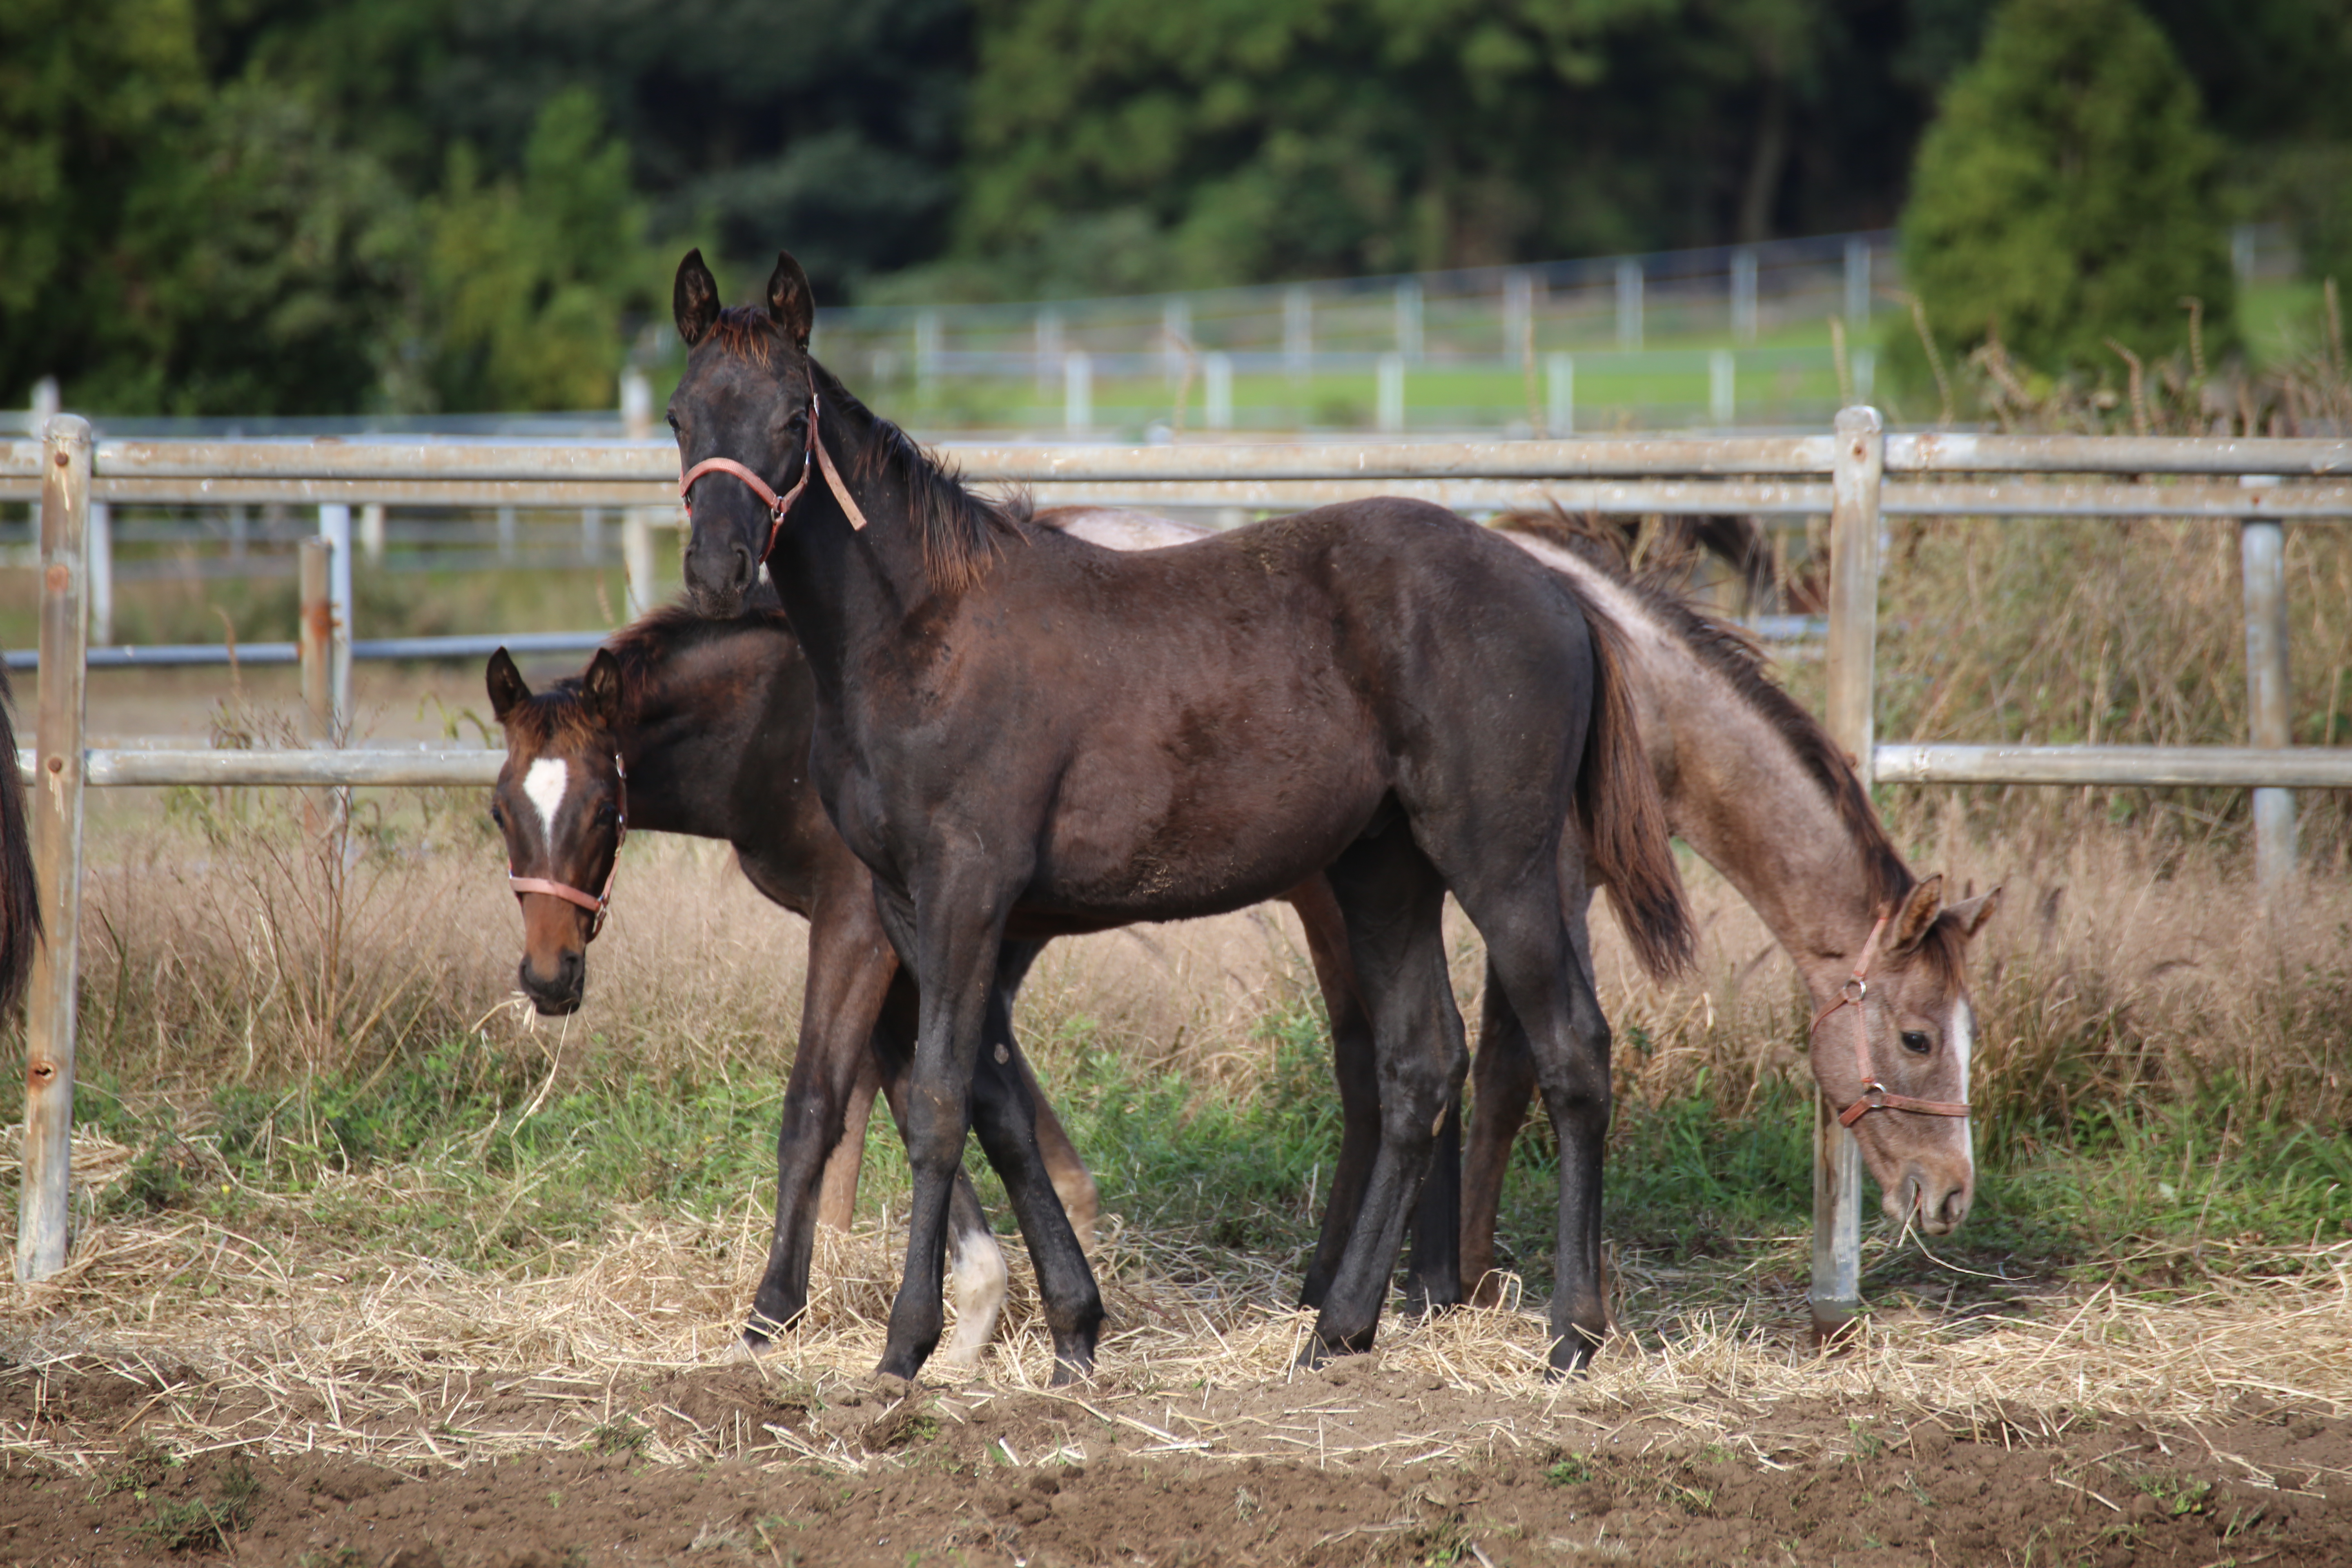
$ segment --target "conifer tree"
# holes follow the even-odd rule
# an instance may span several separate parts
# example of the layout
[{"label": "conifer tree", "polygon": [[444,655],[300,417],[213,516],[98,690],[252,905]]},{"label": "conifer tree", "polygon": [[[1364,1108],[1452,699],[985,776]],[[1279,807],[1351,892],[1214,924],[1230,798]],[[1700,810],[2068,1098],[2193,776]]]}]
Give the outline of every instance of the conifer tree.
[{"label": "conifer tree", "polygon": [[[2219,146],[2207,129],[2197,89],[2163,35],[2130,0],[2007,0],[1990,23],[1979,58],[1952,82],[1919,150],[1901,229],[1906,272],[1944,353],[1961,355],[1996,335],[2013,357],[2042,371],[2105,374],[2121,369],[2108,338],[2146,358],[2185,348],[2189,326],[2183,298],[2200,298],[2208,353],[2229,346],[2233,289],[2224,223],[2214,188]],[[1925,376],[1910,322],[1902,321],[1889,347]]]}]

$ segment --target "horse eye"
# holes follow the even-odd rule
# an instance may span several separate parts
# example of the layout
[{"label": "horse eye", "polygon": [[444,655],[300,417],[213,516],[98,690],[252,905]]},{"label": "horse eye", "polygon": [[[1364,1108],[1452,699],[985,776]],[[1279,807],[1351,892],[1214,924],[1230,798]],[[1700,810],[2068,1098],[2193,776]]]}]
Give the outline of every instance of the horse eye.
[{"label": "horse eye", "polygon": [[493,802],[489,807],[489,816],[492,822],[502,829],[504,826],[504,817],[502,810],[497,803]]},{"label": "horse eye", "polygon": [[678,420],[674,413],[666,413],[667,423],[675,433],[680,431],[681,427]]},{"label": "horse eye", "polygon": [[1906,1049],[1916,1055],[1927,1055],[1932,1049],[1932,1041],[1926,1033],[1916,1031],[1902,1031],[1901,1043]]}]

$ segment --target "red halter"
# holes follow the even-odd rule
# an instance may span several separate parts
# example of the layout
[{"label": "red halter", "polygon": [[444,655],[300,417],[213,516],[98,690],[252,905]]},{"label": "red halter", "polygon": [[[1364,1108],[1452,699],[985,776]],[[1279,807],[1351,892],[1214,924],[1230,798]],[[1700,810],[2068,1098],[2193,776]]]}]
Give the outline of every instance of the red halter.
[{"label": "red halter", "polygon": [[1855,1009],[1857,1065],[1861,1079],[1861,1097],[1840,1113],[1838,1121],[1849,1129],[1871,1110],[1899,1110],[1950,1117],[1965,1117],[1970,1114],[1968,1103],[1924,1100],[1891,1091],[1877,1079],[1871,1055],[1867,1024],[1860,1003],[1867,991],[1866,976],[1890,914],[1882,911],[1875,921],[1851,977],[1841,986],[1838,997],[1816,1015],[1810,1028],[1815,1032],[1839,1008],[1852,1005]]},{"label": "red halter", "polygon": [[867,521],[848,490],[821,438],[818,395],[812,392],[809,414],[809,441],[799,478],[791,489],[781,496],[751,468],[730,458],[715,457],[704,459],[683,473],[678,487],[682,502],[691,510],[687,496],[695,480],[709,471],[731,474],[751,488],[767,508],[772,518],[772,530],[761,559],[772,551],[787,512],[807,486],[814,455],[814,466],[821,469],[833,493],[856,530],[863,531]]},{"label": "red halter", "polygon": [[627,826],[627,799],[625,769],[617,752],[614,758],[619,794],[619,816],[612,865],[601,892],[593,895],[569,885],[543,879],[515,876],[510,862],[508,875],[510,887],[519,900],[526,893],[538,893],[559,898],[591,912],[593,917],[586,940],[593,942],[600,932],[606,917],[611,891],[617,874],[619,850],[625,840]]}]

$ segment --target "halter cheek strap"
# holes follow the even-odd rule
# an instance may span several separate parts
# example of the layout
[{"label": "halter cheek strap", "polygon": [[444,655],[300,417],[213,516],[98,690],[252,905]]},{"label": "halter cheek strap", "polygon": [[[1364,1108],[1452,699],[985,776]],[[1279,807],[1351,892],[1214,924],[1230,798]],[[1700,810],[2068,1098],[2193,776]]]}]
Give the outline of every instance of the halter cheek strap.
[{"label": "halter cheek strap", "polygon": [[1965,1117],[1970,1114],[1968,1103],[1931,1101],[1903,1095],[1886,1089],[1877,1077],[1872,1058],[1866,1019],[1861,1004],[1867,992],[1867,975],[1891,914],[1883,911],[1876,919],[1851,977],[1841,986],[1838,997],[1814,1016],[1811,1027],[1814,1033],[1836,1011],[1850,1005],[1854,1008],[1856,1060],[1861,1082],[1861,1097],[1839,1113],[1840,1124],[1851,1128],[1870,1110],[1898,1110],[1950,1117]]},{"label": "halter cheek strap", "polygon": [[593,918],[586,940],[593,942],[600,932],[607,914],[611,892],[617,875],[619,851],[627,833],[627,799],[625,769],[617,752],[614,759],[619,786],[619,817],[612,865],[601,891],[593,895],[569,885],[549,879],[516,876],[510,862],[508,876],[510,888],[519,900],[525,894],[535,893],[554,897],[589,911]]},{"label": "halter cheek strap", "polygon": [[743,464],[723,456],[706,458],[682,473],[678,488],[682,501],[692,510],[688,492],[698,479],[708,472],[721,472],[733,476],[751,488],[767,508],[772,519],[771,532],[761,558],[772,550],[788,511],[808,485],[812,465],[822,471],[829,488],[856,531],[865,530],[867,521],[843,479],[822,439],[819,399],[813,391],[809,413],[809,440],[799,478],[790,490],[779,495],[760,475]]}]

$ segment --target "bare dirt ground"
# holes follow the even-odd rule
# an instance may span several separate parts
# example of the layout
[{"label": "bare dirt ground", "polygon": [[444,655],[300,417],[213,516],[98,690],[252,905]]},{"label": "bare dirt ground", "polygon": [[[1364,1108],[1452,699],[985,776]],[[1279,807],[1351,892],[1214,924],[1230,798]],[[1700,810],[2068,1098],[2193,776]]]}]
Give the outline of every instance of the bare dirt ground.
[{"label": "bare dirt ground", "polygon": [[[1407,1370],[1349,1366],[1252,1387],[1148,1396],[803,1384],[742,1366],[686,1371],[612,1390],[603,1439],[458,1467],[229,1448],[168,1461],[140,1444],[148,1411],[182,1400],[232,1406],[236,1390],[94,1363],[12,1373],[0,1389],[0,1420],[36,1437],[103,1438],[121,1452],[91,1475],[18,1458],[0,1501],[0,1557],[16,1563],[102,1563],[224,1554],[252,1563],[487,1564],[642,1563],[1546,1563],[1594,1559],[1650,1563],[2335,1564],[2352,1560],[2352,1502],[2340,1468],[2352,1450],[2352,1421],[2282,1415],[2220,1424],[2049,1418],[2032,1411],[1916,1416],[1894,1402],[1793,1399],[1740,1407],[1738,1441],[1696,1441],[1680,1413],[1548,1413],[1537,1396],[1501,1400]],[[727,1429],[765,1435],[773,1458],[663,1462],[644,1447]],[[499,1396],[509,1419],[558,1421],[578,1395],[554,1389]]]},{"label": "bare dirt ground", "polygon": [[1753,1314],[1674,1316],[1675,1271],[1620,1268],[1622,1334],[1589,1379],[1542,1381],[1542,1319],[1525,1308],[1391,1321],[1379,1352],[1308,1373],[1290,1365],[1305,1327],[1273,1279],[1155,1267],[1115,1237],[1104,1263],[1115,1325],[1095,1381],[1058,1391],[1027,1305],[977,1372],[929,1371],[915,1386],[870,1378],[897,1243],[877,1230],[829,1247],[809,1328],[759,1365],[727,1359],[733,1308],[759,1261],[759,1215],[731,1223],[649,1223],[531,1282],[488,1280],[427,1258],[309,1254],[270,1265],[268,1240],[183,1220],[113,1224],[85,1238],[68,1272],[0,1306],[0,1563],[56,1564],[199,1561],[397,1568],[699,1563],[724,1564],[1654,1563],[2327,1565],[2352,1559],[2352,1257],[2334,1248],[2297,1279],[2214,1289],[2163,1304],[2059,1289],[1976,1314],[1887,1313],[1841,1354],[1816,1356],[1795,1333],[1802,1305],[1788,1287],[1759,1286]]}]

